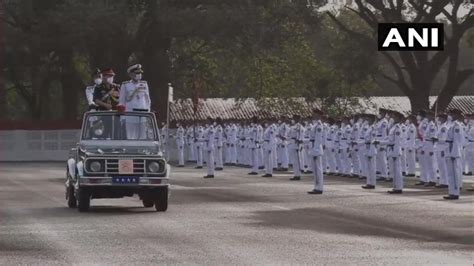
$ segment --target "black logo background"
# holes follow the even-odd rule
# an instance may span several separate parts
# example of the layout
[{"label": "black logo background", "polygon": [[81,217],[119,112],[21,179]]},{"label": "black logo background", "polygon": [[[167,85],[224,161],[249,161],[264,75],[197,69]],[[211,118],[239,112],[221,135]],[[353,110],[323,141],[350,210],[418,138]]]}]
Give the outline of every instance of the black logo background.
[{"label": "black logo background", "polygon": [[[426,51],[433,50],[440,51],[444,50],[444,25],[441,23],[378,23],[378,51]],[[419,44],[415,39],[414,43],[414,47],[408,47],[408,28],[414,28],[417,32],[421,34],[423,28],[438,28],[438,47],[424,47]],[[407,47],[399,47],[397,43],[392,43],[387,47],[382,47],[383,44],[389,32],[393,28],[397,28],[404,42]],[[431,45],[431,30],[429,30],[429,45]]]}]

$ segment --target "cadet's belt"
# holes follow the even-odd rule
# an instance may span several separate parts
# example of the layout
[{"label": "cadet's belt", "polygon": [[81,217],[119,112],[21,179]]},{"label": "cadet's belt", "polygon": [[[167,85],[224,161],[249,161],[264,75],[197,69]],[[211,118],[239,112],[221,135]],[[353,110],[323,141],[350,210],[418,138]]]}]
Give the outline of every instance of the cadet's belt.
[{"label": "cadet's belt", "polygon": [[269,140],[264,140],[265,142],[269,142]]},{"label": "cadet's belt", "polygon": [[394,147],[394,144],[387,144],[388,147]]},{"label": "cadet's belt", "polygon": [[444,141],[448,143],[453,143],[453,141],[449,140]]},{"label": "cadet's belt", "polygon": [[347,140],[347,138],[343,138],[340,140]]},{"label": "cadet's belt", "polygon": [[384,136],[380,134],[378,135],[377,136],[377,137],[381,137]]},{"label": "cadet's belt", "polygon": [[332,139],[327,138],[327,141],[332,141]]}]

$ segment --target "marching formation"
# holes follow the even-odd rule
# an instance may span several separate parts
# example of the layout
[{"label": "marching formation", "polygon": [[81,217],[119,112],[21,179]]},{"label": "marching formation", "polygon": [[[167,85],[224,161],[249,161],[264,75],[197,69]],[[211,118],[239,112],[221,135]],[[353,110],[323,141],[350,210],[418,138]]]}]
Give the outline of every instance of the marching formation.
[{"label": "marching formation", "polygon": [[[290,118],[283,117],[278,120],[269,120],[261,121],[255,118],[250,121],[242,121],[232,120],[223,122],[220,118],[190,123],[176,121],[176,132],[173,136],[177,142],[179,167],[185,167],[185,160],[196,163],[196,168],[202,168],[206,163],[207,175],[203,178],[214,178],[216,170],[222,170],[224,166],[229,165],[250,168],[248,175],[262,175],[262,177],[272,177],[274,171],[293,171],[293,177],[289,180],[296,181],[301,180],[302,173],[312,173],[314,177],[314,187],[308,194],[322,194],[324,189],[324,175],[332,175],[365,179],[364,189],[374,189],[378,181],[393,182],[393,188],[387,193],[400,195],[404,190],[404,176],[414,176],[417,163],[419,167],[420,181],[415,185],[448,189],[449,193],[443,199],[459,199],[462,182],[463,169],[467,169],[466,175],[474,172],[474,118],[471,114],[465,120],[460,110],[453,109],[446,114],[435,114],[430,111],[421,111],[416,115],[405,116],[395,110],[379,109],[379,115],[365,114],[358,114],[336,120],[329,117],[320,110],[315,109],[311,118],[303,118],[297,115]],[[168,131],[165,127],[162,132],[165,140]]]}]

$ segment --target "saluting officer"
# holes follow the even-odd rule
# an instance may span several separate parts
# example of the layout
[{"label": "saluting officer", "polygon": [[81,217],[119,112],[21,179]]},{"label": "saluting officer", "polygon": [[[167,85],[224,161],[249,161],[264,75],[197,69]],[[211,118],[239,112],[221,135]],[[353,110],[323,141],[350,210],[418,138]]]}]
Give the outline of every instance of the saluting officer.
[{"label": "saluting officer", "polygon": [[102,82],[102,75],[100,70],[98,69],[97,69],[93,72],[92,77],[93,77],[94,85],[88,86],[86,87],[85,92],[88,105],[88,110],[96,110],[97,108],[97,106],[94,101],[94,93],[95,87],[101,84]]}]

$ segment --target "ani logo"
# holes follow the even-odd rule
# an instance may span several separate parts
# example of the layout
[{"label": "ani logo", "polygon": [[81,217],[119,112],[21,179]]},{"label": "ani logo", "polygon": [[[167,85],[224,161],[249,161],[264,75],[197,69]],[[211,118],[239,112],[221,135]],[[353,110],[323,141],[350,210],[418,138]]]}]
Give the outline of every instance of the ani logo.
[{"label": "ani logo", "polygon": [[378,23],[378,51],[421,51],[438,50],[436,51],[444,50],[444,28],[442,23]]}]

